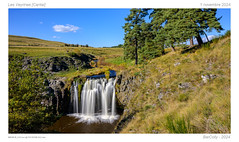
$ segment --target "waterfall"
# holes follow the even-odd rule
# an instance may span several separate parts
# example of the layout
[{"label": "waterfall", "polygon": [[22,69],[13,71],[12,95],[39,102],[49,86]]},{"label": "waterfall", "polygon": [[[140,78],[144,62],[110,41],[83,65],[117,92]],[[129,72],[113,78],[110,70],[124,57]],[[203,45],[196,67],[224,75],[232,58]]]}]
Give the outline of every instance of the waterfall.
[{"label": "waterfall", "polygon": [[[108,80],[105,78],[98,78],[96,79],[87,79],[82,89],[81,94],[80,108],[79,110],[78,101],[78,84],[77,82],[73,82],[74,91],[73,96],[74,94],[73,108],[74,116],[76,116],[80,118],[81,119],[77,122],[86,122],[88,123],[101,121],[102,122],[107,122],[111,123],[115,120],[119,118],[118,117],[116,110],[115,89],[115,85],[116,81],[113,77]],[[80,110],[81,112],[77,111]]]},{"label": "waterfall", "polygon": [[73,96],[73,113],[79,113],[78,109],[79,111],[78,97],[78,82],[74,81],[76,82],[73,82],[73,87],[72,85],[73,89],[72,87],[74,93]]}]

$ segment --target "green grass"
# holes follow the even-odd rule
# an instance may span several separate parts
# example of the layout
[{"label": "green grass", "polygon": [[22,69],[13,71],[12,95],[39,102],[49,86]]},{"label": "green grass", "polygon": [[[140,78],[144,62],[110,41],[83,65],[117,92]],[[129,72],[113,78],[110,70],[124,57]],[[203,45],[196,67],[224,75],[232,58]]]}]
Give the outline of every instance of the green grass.
[{"label": "green grass", "polygon": [[132,65],[130,66],[134,65],[134,60],[125,60],[123,56],[119,56],[119,57],[112,58],[108,58],[104,61],[110,63],[117,65],[124,64]]},{"label": "green grass", "polygon": [[62,56],[69,56],[69,53],[74,53],[78,54],[81,53],[94,55],[97,58],[101,57],[108,58],[113,58],[123,56],[123,48],[103,48],[83,47],[65,47],[65,43],[60,42],[50,41],[34,38],[30,37],[18,36],[9,35],[9,55],[21,55],[35,57],[41,58],[41,57]]},{"label": "green grass", "polygon": [[[104,48],[82,47],[67,47],[66,48],[65,43],[60,42],[50,41],[30,37],[18,36],[9,35],[9,55],[20,55],[27,56],[35,58],[39,58],[68,56],[68,57],[76,55],[85,54],[89,54],[93,55],[97,59],[104,59],[102,63],[97,68],[87,69],[75,70],[77,69],[71,68],[66,71],[62,71],[57,73],[52,76],[51,77],[51,78],[60,77],[66,77],[67,79],[67,83],[66,87],[70,87],[70,82],[75,78],[81,76],[92,75],[97,74],[104,73],[110,69],[118,70],[120,69],[124,69],[125,68],[123,67],[127,65],[122,65],[122,67],[118,68],[118,66],[117,62],[105,62],[105,60],[109,61],[112,59],[117,59],[122,58],[123,54],[123,48]],[[123,63],[123,61],[120,62]]]},{"label": "green grass", "polygon": [[69,56],[68,53],[68,52],[72,52],[76,47],[75,48],[71,47],[46,47],[30,46],[32,47],[24,46],[10,46],[9,49],[9,55],[21,55],[33,57],[47,57],[64,56]]},{"label": "green grass", "polygon": [[64,44],[66,43],[53,41],[44,40],[36,38],[31,37],[21,36],[10,35],[8,36],[9,38],[9,46],[51,46],[56,47],[56,46],[58,47],[66,45]]}]

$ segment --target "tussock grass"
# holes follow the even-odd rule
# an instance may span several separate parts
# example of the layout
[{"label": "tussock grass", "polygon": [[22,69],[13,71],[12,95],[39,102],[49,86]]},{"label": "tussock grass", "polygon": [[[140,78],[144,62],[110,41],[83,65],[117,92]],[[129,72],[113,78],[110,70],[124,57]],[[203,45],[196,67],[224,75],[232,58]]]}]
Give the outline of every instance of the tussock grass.
[{"label": "tussock grass", "polygon": [[[132,109],[138,112],[134,117],[122,131],[122,133],[153,133],[156,131],[159,133],[231,133],[231,125],[230,96],[230,36],[224,36],[212,42],[197,49],[193,52],[181,52],[186,49],[177,48],[177,52],[169,52],[163,56],[150,61],[147,65],[139,66],[131,70],[134,73],[139,74],[143,74],[143,76],[138,76],[138,78],[144,77],[144,82],[138,87],[134,93],[136,94],[130,101],[127,107]],[[215,79],[210,79],[207,83],[203,82],[201,75],[215,75]],[[181,88],[177,85],[185,83],[190,83],[189,87]],[[161,84],[157,89],[155,84],[159,82]],[[158,95],[163,95],[162,99],[158,100]],[[175,65],[178,61],[181,64]]]}]

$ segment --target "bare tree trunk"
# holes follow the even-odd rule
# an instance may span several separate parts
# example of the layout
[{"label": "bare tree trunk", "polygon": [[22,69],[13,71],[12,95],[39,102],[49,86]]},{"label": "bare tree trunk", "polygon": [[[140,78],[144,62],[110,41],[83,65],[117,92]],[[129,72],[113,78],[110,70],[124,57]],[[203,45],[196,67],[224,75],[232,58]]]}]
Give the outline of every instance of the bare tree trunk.
[{"label": "bare tree trunk", "polygon": [[137,48],[138,48],[137,45],[138,47],[137,43],[137,39],[136,37],[136,41],[135,52],[135,65],[139,64],[138,63],[138,59]]},{"label": "bare tree trunk", "polygon": [[203,43],[202,39],[199,33],[198,34],[196,37],[197,41],[199,46],[201,46]]},{"label": "bare tree trunk", "polygon": [[176,51],[174,46],[172,45],[171,47],[173,52],[175,52]]},{"label": "bare tree trunk", "polygon": [[194,45],[193,38],[192,36],[190,39],[190,47],[192,47]]}]

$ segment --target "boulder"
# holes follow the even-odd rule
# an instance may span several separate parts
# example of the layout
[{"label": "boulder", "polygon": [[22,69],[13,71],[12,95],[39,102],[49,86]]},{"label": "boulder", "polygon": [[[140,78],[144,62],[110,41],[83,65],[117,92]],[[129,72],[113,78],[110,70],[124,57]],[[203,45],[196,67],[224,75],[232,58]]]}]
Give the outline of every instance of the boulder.
[{"label": "boulder", "polygon": [[187,89],[191,87],[191,83],[189,82],[183,82],[185,83],[180,83],[178,86],[178,88],[183,89]]},{"label": "boulder", "polygon": [[210,75],[201,75],[201,77],[204,83],[208,83],[207,82],[212,80],[216,78],[217,76],[213,74],[208,74]]}]

